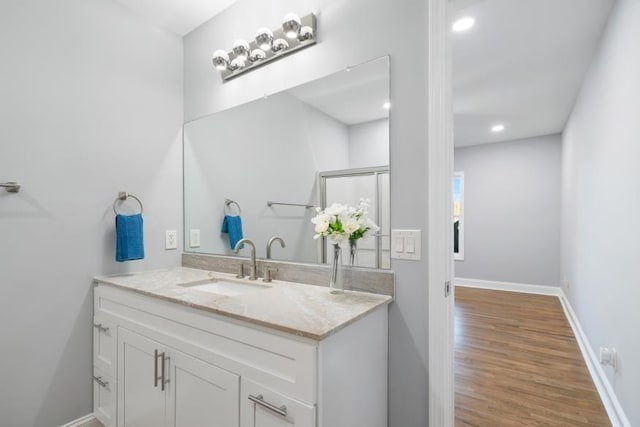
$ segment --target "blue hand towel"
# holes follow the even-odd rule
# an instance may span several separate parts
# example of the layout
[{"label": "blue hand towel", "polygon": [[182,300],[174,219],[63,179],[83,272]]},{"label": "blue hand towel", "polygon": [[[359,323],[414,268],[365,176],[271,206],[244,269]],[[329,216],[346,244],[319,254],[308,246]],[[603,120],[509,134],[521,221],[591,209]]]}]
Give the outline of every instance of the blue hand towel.
[{"label": "blue hand towel", "polygon": [[229,237],[230,246],[232,250],[235,249],[236,243],[243,238],[242,223],[240,216],[235,216],[225,215],[222,226],[222,233],[228,233]]},{"label": "blue hand towel", "polygon": [[144,259],[143,228],[143,220],[141,214],[131,215],[121,215],[119,213],[116,217],[116,261],[121,262],[135,260]]}]

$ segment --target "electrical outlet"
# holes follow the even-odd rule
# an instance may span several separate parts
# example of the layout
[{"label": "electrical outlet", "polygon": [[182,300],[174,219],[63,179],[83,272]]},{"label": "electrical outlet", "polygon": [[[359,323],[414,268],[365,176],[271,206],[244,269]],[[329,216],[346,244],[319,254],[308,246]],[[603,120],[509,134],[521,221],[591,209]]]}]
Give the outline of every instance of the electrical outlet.
[{"label": "electrical outlet", "polygon": [[194,248],[200,247],[200,230],[198,229],[191,229],[190,232],[190,242],[189,247]]},{"label": "electrical outlet", "polygon": [[614,370],[616,370],[617,362],[617,352],[615,348],[600,347],[599,357],[601,365],[607,365],[612,366]]},{"label": "electrical outlet", "polygon": [[177,231],[175,230],[166,230],[165,241],[165,249],[169,250],[173,249],[177,249],[178,244],[177,243]]}]

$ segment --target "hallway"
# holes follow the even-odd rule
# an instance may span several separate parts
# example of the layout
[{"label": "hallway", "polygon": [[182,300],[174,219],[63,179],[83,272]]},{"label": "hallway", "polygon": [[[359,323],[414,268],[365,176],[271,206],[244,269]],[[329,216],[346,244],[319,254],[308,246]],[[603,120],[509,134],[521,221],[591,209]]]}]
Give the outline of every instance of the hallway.
[{"label": "hallway", "polygon": [[610,426],[609,421],[581,354],[558,297],[460,287],[455,288],[455,366],[456,426],[496,427],[501,426]]}]

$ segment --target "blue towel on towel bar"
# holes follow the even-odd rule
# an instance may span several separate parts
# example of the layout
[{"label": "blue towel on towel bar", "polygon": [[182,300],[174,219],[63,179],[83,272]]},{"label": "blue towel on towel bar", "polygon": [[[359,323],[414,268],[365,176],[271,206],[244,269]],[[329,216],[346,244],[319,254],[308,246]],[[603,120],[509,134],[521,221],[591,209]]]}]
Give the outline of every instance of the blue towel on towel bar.
[{"label": "blue towel on towel bar", "polygon": [[235,216],[225,215],[222,226],[222,233],[228,233],[229,237],[230,246],[232,250],[235,249],[236,243],[243,238],[242,223],[240,216]]},{"label": "blue towel on towel bar", "polygon": [[135,260],[144,259],[143,226],[143,219],[141,214],[129,215],[121,215],[119,213],[116,217],[116,261],[121,262]]}]

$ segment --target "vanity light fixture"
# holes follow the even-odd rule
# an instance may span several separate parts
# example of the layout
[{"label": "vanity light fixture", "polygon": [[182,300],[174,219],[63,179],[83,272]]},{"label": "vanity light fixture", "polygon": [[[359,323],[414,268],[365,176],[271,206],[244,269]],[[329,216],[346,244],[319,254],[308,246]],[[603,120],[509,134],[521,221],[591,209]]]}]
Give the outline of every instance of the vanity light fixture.
[{"label": "vanity light fixture", "polygon": [[258,29],[253,40],[249,42],[241,39],[233,43],[232,51],[216,50],[213,55],[212,61],[215,68],[220,70],[223,81],[227,81],[243,73],[251,70],[316,43],[316,16],[312,13],[300,18],[297,14],[290,13],[284,17],[281,27],[272,31],[265,27]]},{"label": "vanity light fixture", "polygon": [[505,127],[503,124],[496,124],[492,126],[491,129],[492,132],[497,133],[504,131]]},{"label": "vanity light fixture", "polygon": [[472,27],[473,27],[475,23],[475,19],[472,17],[464,17],[455,21],[452,26],[452,30],[455,32],[462,32],[468,30]]}]

